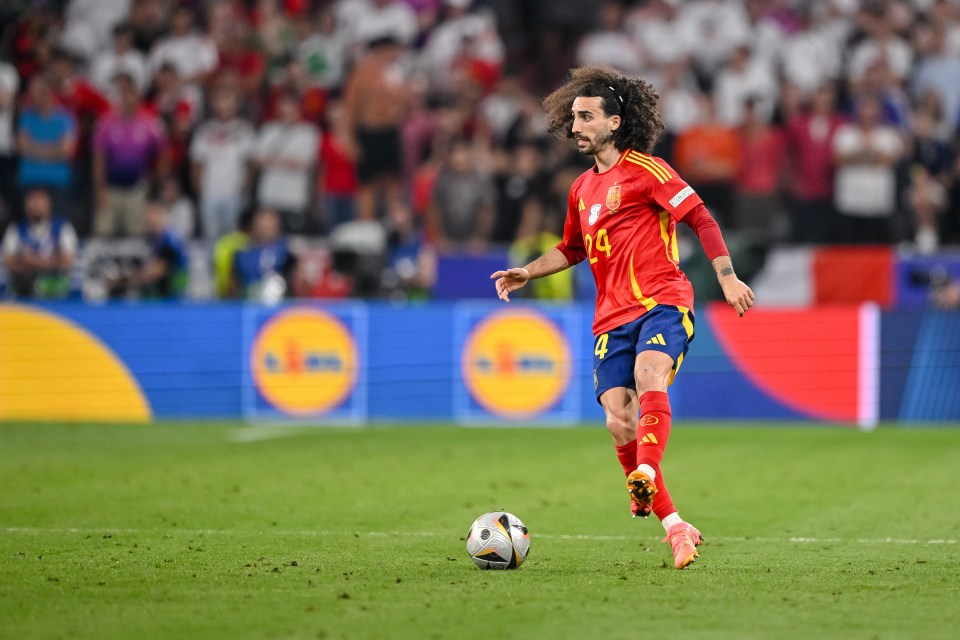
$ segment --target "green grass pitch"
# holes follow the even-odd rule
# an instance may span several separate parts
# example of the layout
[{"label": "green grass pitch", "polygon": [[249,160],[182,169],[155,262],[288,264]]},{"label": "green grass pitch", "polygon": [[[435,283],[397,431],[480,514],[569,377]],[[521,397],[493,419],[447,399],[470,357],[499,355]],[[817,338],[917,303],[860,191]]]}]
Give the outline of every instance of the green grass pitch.
[{"label": "green grass pitch", "polygon": [[[699,560],[687,571],[675,571],[658,522],[629,519],[626,493],[610,440],[603,429],[469,429],[444,426],[292,429],[227,425],[168,424],[151,426],[0,425],[0,638],[558,638],[960,638],[960,429],[882,428],[872,433],[808,426],[681,425],[674,429],[665,471],[680,512],[706,536]],[[476,515],[501,508],[517,514],[531,530],[532,552],[523,567],[509,573],[474,568],[464,549],[464,535]]]}]

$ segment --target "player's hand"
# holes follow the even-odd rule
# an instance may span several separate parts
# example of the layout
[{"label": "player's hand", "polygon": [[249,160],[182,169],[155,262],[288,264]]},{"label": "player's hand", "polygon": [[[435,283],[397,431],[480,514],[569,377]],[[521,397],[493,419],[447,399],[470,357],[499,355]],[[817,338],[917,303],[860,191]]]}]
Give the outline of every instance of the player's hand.
[{"label": "player's hand", "polygon": [[495,284],[498,297],[502,300],[509,303],[509,293],[524,286],[530,278],[529,272],[523,268],[509,268],[511,269],[494,272],[490,277],[496,280]]},{"label": "player's hand", "polygon": [[737,311],[741,318],[753,304],[755,297],[751,288],[741,281],[734,275],[730,275],[721,279],[720,282],[726,301]]}]

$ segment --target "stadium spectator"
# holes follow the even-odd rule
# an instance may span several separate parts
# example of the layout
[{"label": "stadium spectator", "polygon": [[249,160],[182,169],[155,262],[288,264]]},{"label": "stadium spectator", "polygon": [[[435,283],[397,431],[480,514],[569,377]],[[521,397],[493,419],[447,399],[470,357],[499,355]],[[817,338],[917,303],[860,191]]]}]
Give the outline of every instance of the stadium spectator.
[{"label": "stadium spectator", "polygon": [[660,109],[665,128],[658,143],[656,154],[669,162],[673,161],[675,140],[680,133],[693,126],[702,119],[701,93],[697,87],[696,80],[689,66],[682,62],[672,62],[662,66],[660,70],[660,80],[657,88],[661,96]]},{"label": "stadium spectator", "polygon": [[806,108],[791,117],[786,126],[786,182],[790,196],[791,240],[802,244],[827,242],[834,238],[835,214],[833,206],[834,173],[835,167],[833,145],[834,138],[843,121],[836,109],[834,91],[832,85],[823,85],[814,92]]},{"label": "stadium spectator", "polygon": [[183,194],[180,181],[175,175],[169,175],[162,179],[158,191],[157,201],[165,207],[168,213],[168,225],[171,231],[180,237],[186,239],[193,237],[196,228],[194,207],[192,201]]},{"label": "stadium spectator", "polygon": [[166,107],[158,94],[154,92],[152,101],[148,102],[147,108],[157,114],[164,126],[166,133],[162,154],[166,161],[166,175],[175,177],[180,183],[181,190],[193,199],[192,182],[192,166],[190,156],[190,146],[194,131],[194,124],[198,118],[199,106],[195,109],[188,100],[178,100],[171,111],[163,111]]},{"label": "stadium spectator", "polygon": [[735,179],[741,163],[740,139],[735,129],[717,119],[712,99],[701,95],[700,110],[705,119],[680,133],[676,140],[674,151],[675,166],[695,189],[717,219],[725,224],[732,219],[735,195]]},{"label": "stadium spectator", "polygon": [[373,42],[386,39],[405,46],[413,45],[418,32],[417,18],[412,8],[401,0],[353,0],[339,3],[337,19],[344,27],[353,55],[357,55],[366,46]]},{"label": "stadium spectator", "polygon": [[696,42],[690,40],[692,35],[679,20],[679,3],[674,0],[650,0],[636,4],[626,17],[627,28],[640,48],[642,59],[652,67],[681,63],[686,64],[690,53]]},{"label": "stadium spectator", "polygon": [[224,35],[218,47],[219,52],[215,75],[219,78],[228,77],[232,78],[240,92],[243,102],[255,108],[261,101],[258,95],[262,89],[267,67],[265,57],[252,40],[250,25],[244,20],[237,19],[230,22],[225,26]]},{"label": "stadium spectator", "polygon": [[141,92],[146,90],[150,78],[150,74],[145,56],[133,46],[133,32],[129,23],[122,22],[113,27],[113,47],[96,53],[90,63],[89,77],[94,86],[102,93],[116,99],[116,88],[113,80],[118,73],[124,72],[133,77],[138,88]]},{"label": "stadium spectator", "polygon": [[[297,11],[280,7],[280,0],[256,0],[250,12],[251,21],[254,28],[254,35],[264,56],[268,75],[273,69],[284,65],[291,47],[293,39],[293,27],[292,22],[305,19],[301,16],[293,15]],[[291,3],[287,7],[294,7]]]},{"label": "stadium spectator", "polygon": [[213,253],[214,284],[216,297],[223,299],[231,296],[233,276],[233,261],[237,252],[246,248],[249,243],[250,224],[255,210],[247,206],[241,214],[237,224],[237,229],[220,237],[214,244]]},{"label": "stadium spectator", "polygon": [[196,85],[183,83],[175,66],[171,63],[165,62],[156,71],[153,77],[153,81],[146,95],[146,102],[152,112],[163,120],[166,126],[170,127],[175,119],[181,114],[189,115],[191,126],[202,110],[203,104],[203,93]]},{"label": "stadium spectator", "polygon": [[835,134],[833,149],[837,167],[835,179],[835,205],[839,215],[838,240],[852,243],[889,243],[893,241],[893,220],[897,205],[896,174],[895,164],[903,154],[902,141],[898,131],[881,123],[882,107],[878,98],[865,96],[857,102],[855,122],[842,124]]},{"label": "stadium spectator", "polygon": [[131,284],[137,291],[141,298],[152,299],[174,299],[183,296],[186,291],[188,276],[188,261],[186,249],[182,236],[170,227],[169,211],[166,205],[158,199],[151,199],[146,203],[145,214],[148,246],[148,255],[142,267],[133,274]]},{"label": "stadium spectator", "polygon": [[892,75],[886,61],[881,59],[869,67],[858,84],[849,88],[854,107],[860,96],[879,99],[881,111],[881,121],[886,124],[906,130],[910,123],[910,104],[909,97],[902,84],[896,77]]},{"label": "stadium spectator", "polygon": [[254,149],[255,133],[249,122],[237,116],[237,93],[229,86],[221,86],[214,89],[210,100],[214,117],[199,125],[191,144],[189,153],[193,169],[192,174],[194,191],[198,197],[203,236],[209,240],[213,240],[235,229],[238,217],[245,202],[249,181],[249,163]]},{"label": "stadium spectator", "polygon": [[786,2],[771,2],[767,0],[745,0],[743,4],[746,12],[747,30],[745,42],[749,43],[755,61],[772,72],[781,59],[783,46],[788,36],[796,27],[797,18],[794,6]]},{"label": "stadium spectator", "polygon": [[698,73],[705,78],[715,77],[720,68],[733,56],[737,48],[749,44],[750,28],[747,14],[742,2],[732,2],[725,0],[703,0],[696,2],[677,3],[679,11],[678,18],[683,40],[689,45],[689,52]]},{"label": "stadium spectator", "polygon": [[66,210],[72,179],[72,160],[76,145],[76,125],[68,111],[55,103],[50,79],[43,74],[32,77],[28,88],[29,104],[22,109],[19,119],[17,134],[17,149],[19,153],[18,186],[25,191],[38,186],[45,189],[49,195],[54,210],[59,212]]},{"label": "stadium spectator", "polygon": [[458,87],[454,81],[457,65],[466,59],[475,80],[480,80],[497,74],[505,56],[505,48],[492,18],[486,13],[472,9],[472,0],[446,0],[441,22],[434,28],[424,45],[422,57],[429,74],[431,90],[440,94],[455,95]]},{"label": "stadium spectator", "polygon": [[349,154],[343,127],[343,115],[341,102],[337,101],[330,104],[327,112],[329,125],[324,133],[320,136],[319,165],[316,190],[320,197],[322,218],[326,229],[330,230],[339,225],[356,219],[356,198],[358,187],[355,164]]},{"label": "stadium spectator", "polygon": [[63,298],[69,293],[70,284],[69,275],[77,252],[78,242],[76,233],[68,221],[53,212],[51,197],[44,189],[33,187],[26,192],[24,202],[25,218],[7,227],[2,244],[3,261],[8,274],[10,292],[16,297]]},{"label": "stadium spectator", "polygon": [[133,0],[129,15],[126,21],[130,26],[133,37],[134,47],[139,51],[149,54],[160,40],[168,34],[169,21],[167,12],[168,8],[161,0]]},{"label": "stadium spectator", "polygon": [[909,173],[906,200],[913,215],[914,237],[916,248],[920,253],[929,254],[937,250],[940,243],[939,221],[948,204],[948,187],[952,178],[951,171],[954,160],[954,155],[949,145],[936,136],[937,117],[925,109],[917,109],[912,119],[914,133],[909,156]]},{"label": "stadium spectator", "polygon": [[183,82],[188,83],[203,83],[217,66],[218,54],[216,45],[211,38],[195,29],[195,14],[193,8],[181,3],[173,12],[170,31],[167,35],[156,42],[150,54],[150,71],[155,72],[165,63],[169,62],[176,68]]},{"label": "stadium spectator", "polygon": [[910,73],[913,61],[913,52],[909,44],[897,34],[894,22],[895,10],[891,3],[880,1],[876,2],[863,2],[857,19],[865,37],[855,44],[850,51],[847,67],[847,76],[855,92],[864,80],[868,70],[880,62],[888,68],[891,75],[902,86]]},{"label": "stadium spectator", "polygon": [[785,144],[783,132],[777,127],[773,127],[759,111],[759,104],[752,99],[747,99],[744,106],[743,122],[739,130],[741,155],[736,180],[737,193],[733,228],[752,232],[764,241],[781,240],[786,234],[787,224],[779,196],[783,171]]},{"label": "stadium spectator", "polygon": [[940,115],[937,132],[944,139],[950,139],[955,135],[960,118],[960,53],[950,50],[948,40],[948,23],[934,23],[929,30],[929,41],[922,52],[924,54],[913,73],[912,92],[914,100],[921,101],[928,93],[935,95],[940,107]]},{"label": "stadium spectator", "polygon": [[338,27],[334,10],[327,6],[318,13],[316,20],[302,19],[295,21],[294,27],[297,35],[294,51],[296,57],[312,85],[327,89],[339,88],[343,84],[347,65],[348,45],[346,34]]},{"label": "stadium spectator", "polygon": [[798,30],[783,42],[780,61],[786,83],[798,88],[806,94],[812,94],[817,88],[836,81],[840,76],[843,57],[843,46],[849,30],[849,22],[829,14],[836,9],[831,6],[817,6],[812,3],[805,3],[797,7]]},{"label": "stadium spectator", "polygon": [[[509,154],[494,177],[496,192],[495,218],[490,240],[495,243],[510,244],[518,239],[518,230],[522,227],[524,218],[536,215],[532,210],[539,212],[541,206],[540,202],[545,199],[549,188],[549,179],[544,170],[542,152],[536,141],[520,141]],[[527,229],[526,236],[539,229]]]},{"label": "stadium spectator", "polygon": [[446,159],[437,176],[428,210],[428,223],[433,241],[440,252],[463,251],[478,253],[486,249],[493,226],[496,192],[491,179],[476,167],[468,140],[457,138],[451,142]]},{"label": "stadium spectator", "polygon": [[398,65],[405,49],[389,36],[369,43],[368,54],[358,62],[346,84],[343,100],[344,131],[347,135],[348,153],[356,158],[359,187],[357,202],[358,219],[371,220],[376,218],[381,199],[388,208],[402,198],[401,183],[403,164],[400,128],[409,108],[409,97],[403,73]]},{"label": "stadium spectator", "polygon": [[292,294],[297,278],[297,259],[290,249],[287,239],[283,236],[280,216],[275,210],[268,208],[259,208],[252,217],[248,245],[234,254],[232,265],[231,296],[261,302],[276,302]]},{"label": "stadium spectator", "polygon": [[514,126],[521,117],[525,105],[532,103],[537,105],[530,110],[539,113],[539,106],[535,98],[526,91],[520,78],[514,74],[508,72],[499,82],[496,88],[487,95],[483,99],[477,106],[477,114],[492,143],[498,147],[508,146],[508,139]]},{"label": "stadium spectator", "polygon": [[86,53],[92,53],[109,45],[111,31],[115,25],[122,22],[131,9],[132,0],[71,0],[65,3],[59,3],[66,5],[64,36],[79,43],[83,43]]},{"label": "stadium spectator", "polygon": [[640,75],[644,69],[642,54],[634,39],[628,34],[624,26],[625,8],[623,0],[604,0],[599,9],[599,28],[586,34],[581,40],[577,49],[577,60],[579,64],[598,64],[612,66],[629,75]]},{"label": "stadium spectator", "polygon": [[19,76],[14,66],[4,62],[0,62],[0,225],[5,218],[14,211],[17,206],[16,167],[16,121],[15,117],[16,109],[16,95],[19,88]]},{"label": "stadium spectator", "polygon": [[387,267],[383,276],[384,287],[391,298],[400,299],[423,299],[428,297],[436,280],[437,256],[433,246],[426,240],[424,232],[409,206],[400,202],[389,210],[386,224],[387,234]]},{"label": "stadium spectator", "polygon": [[139,92],[134,78],[122,71],[115,79],[119,97],[116,110],[100,120],[95,128],[93,138],[94,168],[93,172],[97,206],[93,227],[96,236],[139,236],[145,232],[144,207],[150,182],[156,174],[163,175],[165,170],[163,154],[164,136],[162,125],[156,117],[141,107]]},{"label": "stadium spectator", "polygon": [[413,9],[417,19],[418,29],[418,36],[416,40],[418,44],[423,42],[426,36],[434,29],[440,18],[440,14],[445,0],[405,0],[403,1]]},{"label": "stadium spectator", "polygon": [[265,206],[276,210],[280,213],[286,232],[302,232],[306,230],[309,207],[313,193],[313,176],[317,161],[319,142],[319,133],[316,127],[301,118],[300,97],[292,93],[283,93],[277,104],[277,119],[265,123],[261,128],[255,144],[254,161],[259,170],[256,197],[259,206]]},{"label": "stadium spectator", "polygon": [[757,120],[770,121],[777,98],[777,87],[772,70],[765,61],[752,55],[750,47],[743,45],[736,48],[728,62],[717,73],[713,92],[718,119],[729,126],[737,127],[744,123],[745,105],[749,99],[753,103]]},{"label": "stadium spectator", "polygon": [[[112,104],[106,95],[88,81],[84,74],[82,61],[63,49],[55,49],[52,53],[48,65],[50,81],[57,102],[72,114],[77,128],[78,152],[74,158],[80,160],[85,158],[85,153],[89,148],[89,137],[97,120],[101,118],[111,110]],[[82,180],[85,176],[79,170],[74,177]]]}]

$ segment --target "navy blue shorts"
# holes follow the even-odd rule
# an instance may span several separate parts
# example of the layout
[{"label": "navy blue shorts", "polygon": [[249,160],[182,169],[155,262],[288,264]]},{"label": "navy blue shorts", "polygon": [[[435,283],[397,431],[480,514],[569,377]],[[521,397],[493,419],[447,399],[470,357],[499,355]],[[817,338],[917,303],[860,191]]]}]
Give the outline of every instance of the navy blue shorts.
[{"label": "navy blue shorts", "polygon": [[637,354],[645,351],[659,351],[670,356],[674,362],[671,383],[682,362],[694,335],[694,315],[692,310],[677,306],[658,305],[636,320],[596,337],[593,361],[595,393],[598,400],[606,390],[617,387],[635,389],[634,367]]}]

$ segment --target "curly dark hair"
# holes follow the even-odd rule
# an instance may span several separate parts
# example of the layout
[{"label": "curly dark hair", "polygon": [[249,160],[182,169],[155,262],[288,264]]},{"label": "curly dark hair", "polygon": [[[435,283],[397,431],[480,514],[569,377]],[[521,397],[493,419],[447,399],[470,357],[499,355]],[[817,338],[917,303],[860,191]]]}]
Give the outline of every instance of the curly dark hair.
[{"label": "curly dark hair", "polygon": [[569,80],[542,101],[548,120],[548,130],[551,134],[573,139],[571,128],[573,123],[572,104],[576,97],[598,97],[601,101],[601,106],[606,116],[621,115],[621,125],[612,135],[614,146],[620,151],[630,148],[645,153],[650,153],[664,128],[657,106],[659,96],[655,88],[643,79],[626,77],[612,67],[599,65],[585,65],[571,70]]}]

